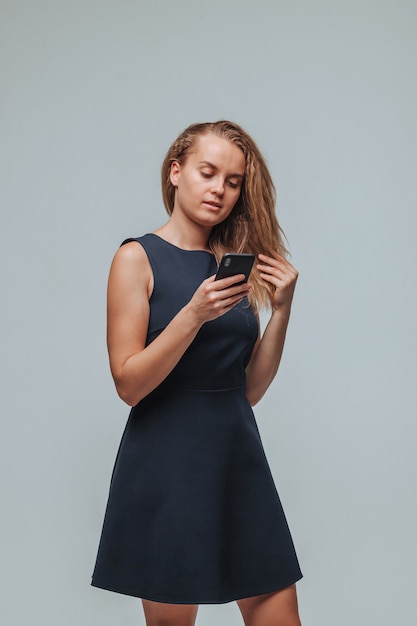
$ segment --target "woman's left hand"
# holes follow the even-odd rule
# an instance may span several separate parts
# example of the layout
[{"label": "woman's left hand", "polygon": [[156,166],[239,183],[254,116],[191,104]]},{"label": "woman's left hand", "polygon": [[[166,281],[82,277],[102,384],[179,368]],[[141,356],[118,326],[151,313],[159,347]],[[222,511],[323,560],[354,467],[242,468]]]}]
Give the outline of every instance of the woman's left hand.
[{"label": "woman's left hand", "polygon": [[273,285],[275,289],[273,300],[273,306],[274,310],[290,308],[298,276],[297,270],[282,256],[277,253],[272,257],[261,254],[258,255],[259,260],[257,267],[262,278]]}]

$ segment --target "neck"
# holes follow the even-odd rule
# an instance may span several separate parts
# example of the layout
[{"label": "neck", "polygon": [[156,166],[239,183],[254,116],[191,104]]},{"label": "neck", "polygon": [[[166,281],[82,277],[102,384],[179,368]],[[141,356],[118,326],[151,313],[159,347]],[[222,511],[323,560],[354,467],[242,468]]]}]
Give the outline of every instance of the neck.
[{"label": "neck", "polygon": [[186,221],[182,219],[173,212],[168,222],[160,228],[154,231],[155,233],[174,245],[187,250],[205,250],[210,251],[208,243],[209,236],[211,231],[211,227],[205,227],[190,221]]}]

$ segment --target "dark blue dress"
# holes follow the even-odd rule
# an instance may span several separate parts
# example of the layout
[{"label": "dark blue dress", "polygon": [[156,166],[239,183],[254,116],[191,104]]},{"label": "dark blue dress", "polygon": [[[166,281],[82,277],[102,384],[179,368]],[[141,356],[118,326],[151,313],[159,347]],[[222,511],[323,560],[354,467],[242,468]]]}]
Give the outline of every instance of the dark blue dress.
[{"label": "dark blue dress", "polygon": [[[288,586],[302,577],[288,527],[263,449],[255,419],[245,394],[245,372],[258,332],[255,316],[246,299],[222,317],[204,324],[178,364],[162,384],[132,408],[120,445],[111,481],[109,497],[92,584],[97,587],[156,601],[185,604],[221,603],[273,591]],[[187,302],[204,279],[216,272],[216,261],[210,252],[182,250],[151,233],[135,240],[145,248],[154,276],[154,288],[150,301],[150,316],[147,343],[152,342]]]}]

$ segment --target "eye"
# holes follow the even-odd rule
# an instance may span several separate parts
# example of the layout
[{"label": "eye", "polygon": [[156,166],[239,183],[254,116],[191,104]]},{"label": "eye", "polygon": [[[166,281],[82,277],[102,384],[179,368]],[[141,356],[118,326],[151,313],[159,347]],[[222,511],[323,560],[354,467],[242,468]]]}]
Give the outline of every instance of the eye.
[{"label": "eye", "polygon": [[201,173],[202,177],[208,179],[212,177],[212,174],[208,172],[201,171]]},{"label": "eye", "polygon": [[239,184],[232,181],[227,181],[227,185],[228,184],[230,188],[235,189],[237,189],[239,186]]}]

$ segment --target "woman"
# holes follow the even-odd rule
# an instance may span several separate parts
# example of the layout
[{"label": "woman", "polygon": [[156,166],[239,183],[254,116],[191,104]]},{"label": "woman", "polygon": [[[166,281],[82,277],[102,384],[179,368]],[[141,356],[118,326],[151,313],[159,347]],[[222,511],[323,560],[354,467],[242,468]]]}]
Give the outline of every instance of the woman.
[{"label": "woman", "polygon": [[[189,126],[172,145],[162,166],[163,198],[170,220],[153,233],[125,242],[115,255],[110,272],[108,290],[108,347],[112,374],[120,397],[132,408],[116,460],[92,585],[142,598],[147,626],[193,626],[199,604],[237,601],[246,626],[299,626],[295,582],[302,577],[285,517],[266,460],[251,407],[260,400],[274,378],[280,362],[298,272],[285,259],[285,249],[274,210],[275,200],[274,186],[262,156],[250,136],[236,124],[224,121]],[[224,252],[249,252],[258,255],[249,283],[241,283],[243,274],[215,281],[217,265]],[[269,304],[273,312],[263,335],[259,336],[258,308]]]}]

